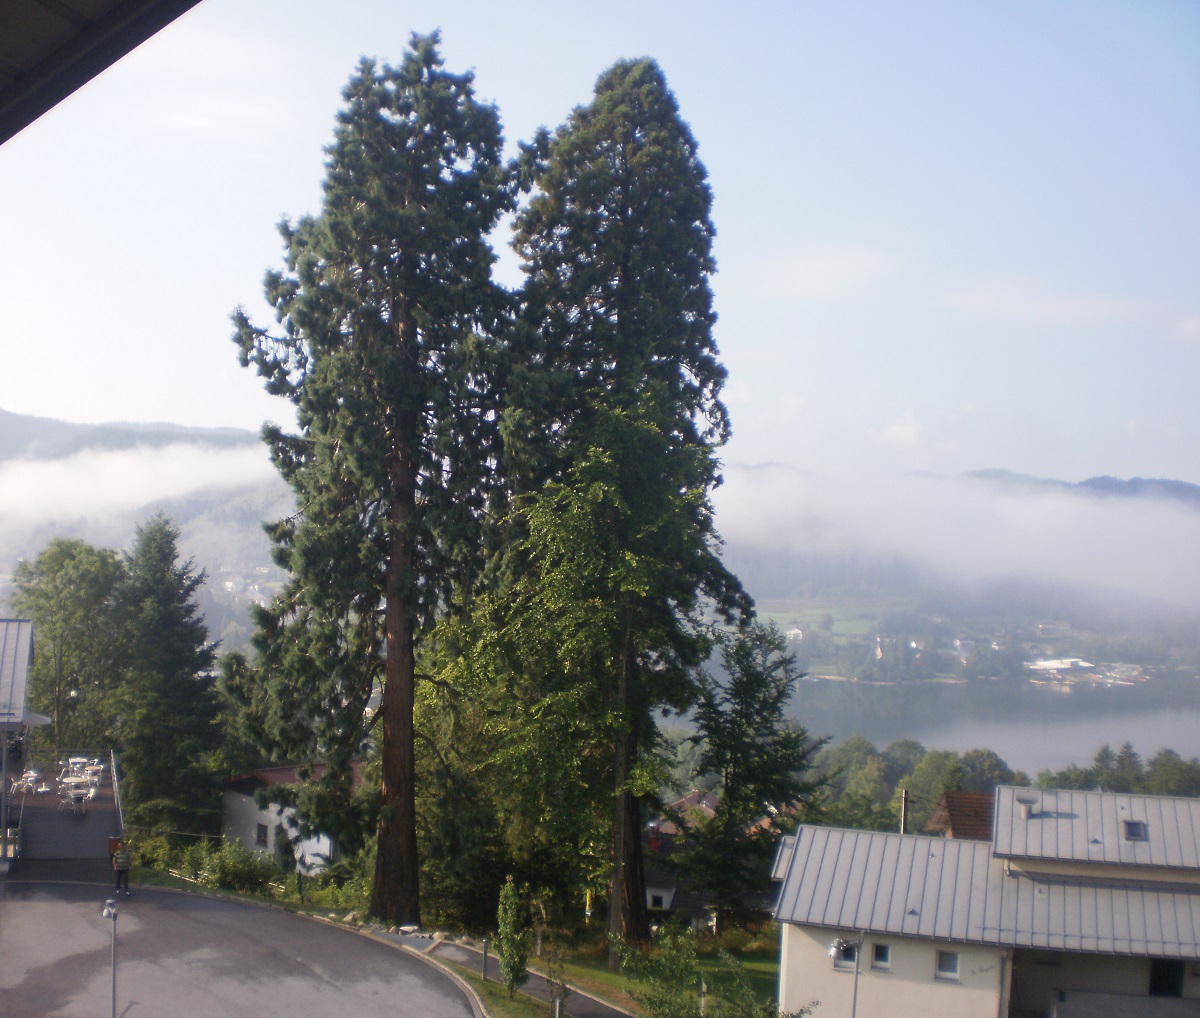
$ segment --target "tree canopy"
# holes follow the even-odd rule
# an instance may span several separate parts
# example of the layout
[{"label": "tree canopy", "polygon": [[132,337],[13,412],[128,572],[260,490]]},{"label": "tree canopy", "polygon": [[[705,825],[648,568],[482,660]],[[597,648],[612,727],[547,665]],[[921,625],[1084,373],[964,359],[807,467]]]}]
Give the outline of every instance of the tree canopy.
[{"label": "tree canopy", "polygon": [[394,922],[419,922],[413,730],[417,646],[456,583],[468,582],[479,546],[477,520],[486,503],[498,411],[490,337],[503,304],[489,277],[494,255],[485,238],[511,203],[497,111],[475,99],[471,75],[445,71],[436,36],[414,36],[399,68],[363,61],[348,85],[328,159],[322,213],[282,227],[288,271],[268,273],[265,290],[284,329],[278,336],[255,327],[240,309],[234,316],[242,362],[255,363],[269,390],[294,402],[300,433],[264,430],[275,464],[296,493],[298,513],[271,528],[279,563],[292,574],[286,591],[258,617],[257,647],[267,682],[281,694],[278,735],[291,752],[325,758],[340,775],[376,724],[382,749],[382,788],[372,911]]},{"label": "tree canopy", "polygon": [[[567,590],[593,609],[564,644],[586,642],[597,659],[590,672],[613,733],[614,867],[610,905],[611,933],[642,943],[648,936],[641,857],[642,806],[636,775],[657,741],[656,709],[688,707],[697,692],[694,671],[712,647],[702,614],[712,608],[729,619],[749,611],[749,600],[721,562],[709,494],[720,480],[715,450],[729,435],[728,415],[719,397],[725,378],[713,337],[711,195],[696,144],[659,67],[651,60],[619,62],[599,78],[592,99],[526,160],[534,194],[517,216],[515,246],[523,262],[522,323],[515,345],[525,366],[514,374],[512,399],[506,411],[506,440],[521,463],[534,465],[516,478],[517,495],[530,488],[524,511],[531,528],[530,568],[539,581],[538,599],[560,601]],[[586,566],[569,560],[581,552],[590,556]]]}]

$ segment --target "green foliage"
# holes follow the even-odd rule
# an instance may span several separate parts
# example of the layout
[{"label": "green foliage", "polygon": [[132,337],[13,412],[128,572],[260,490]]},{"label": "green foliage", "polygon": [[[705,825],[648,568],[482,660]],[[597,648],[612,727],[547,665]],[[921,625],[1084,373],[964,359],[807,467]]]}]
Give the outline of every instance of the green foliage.
[{"label": "green foliage", "polygon": [[657,932],[649,949],[639,951],[622,942],[619,946],[623,971],[639,980],[638,988],[630,991],[646,1018],[698,1018],[703,1015],[713,1018],[801,1018],[812,1013],[812,1008],[803,1008],[797,1012],[780,1012],[774,1002],[760,1000],[753,991],[740,965],[724,950],[720,955],[728,978],[718,986],[710,986],[702,979],[693,932],[668,924]]},{"label": "green foliage", "polygon": [[179,562],[177,527],[161,513],[137,529],[132,550],[126,557],[126,573],[117,592],[129,661],[118,696],[120,761],[128,816],[135,823],[191,831],[215,828],[219,822],[219,795],[210,757],[219,743],[215,689],[210,669],[216,656],[195,603],[195,593],[206,577],[189,561]]},{"label": "green foliage", "polygon": [[591,104],[574,110],[567,124],[526,151],[523,172],[534,193],[517,217],[515,241],[526,275],[509,402],[504,415],[505,458],[530,542],[510,564],[521,599],[555,624],[537,659],[548,688],[529,690],[529,704],[556,710],[565,687],[554,675],[581,675],[596,736],[611,745],[615,862],[609,914],[614,930],[640,941],[648,934],[640,855],[641,803],[635,782],[658,743],[655,711],[687,708],[696,692],[691,671],[707,657],[708,641],[700,619],[706,596],[727,616],[747,610],[749,601],[720,561],[709,493],[719,480],[714,448],[729,436],[728,417],[719,396],[725,377],[713,341],[711,196],[696,144],[656,63],[644,60],[620,62],[599,77]]},{"label": "green foliage", "polygon": [[510,998],[515,994],[516,989],[528,980],[527,964],[530,950],[530,931],[527,911],[520,900],[515,883],[510,875],[501,889],[497,914],[495,948],[503,982],[508,990]]},{"label": "green foliage", "polygon": [[66,749],[100,747],[111,743],[114,733],[113,697],[130,650],[123,641],[118,613],[117,591],[125,575],[124,565],[115,551],[94,548],[80,541],[59,538],[50,542],[34,560],[17,564],[12,607],[19,616],[35,622],[35,654],[27,698],[30,708],[48,714],[53,721],[54,759],[60,759]]},{"label": "green foliage", "polygon": [[257,680],[270,692],[263,726],[286,755],[327,761],[332,771],[344,771],[367,742],[371,696],[381,691],[382,778],[373,912],[394,922],[419,921],[413,716],[416,648],[456,585],[469,585],[480,561],[479,523],[493,484],[491,469],[498,456],[497,344],[487,332],[503,312],[503,298],[489,278],[494,256],[485,238],[512,202],[496,109],[475,100],[471,74],[454,75],[443,68],[435,35],[414,36],[399,68],[363,61],[348,84],[328,160],[321,214],[282,226],[288,273],[268,273],[265,293],[284,329],[280,336],[255,327],[240,309],[233,315],[242,364],[255,364],[269,391],[294,403],[300,433],[264,432],[276,465],[304,511],[270,528],[278,561],[293,577],[283,594],[256,617]]},{"label": "green foliage", "polygon": [[278,877],[279,871],[271,860],[248,849],[238,840],[224,841],[217,849],[208,852],[199,870],[199,882],[205,887],[247,892],[261,892],[271,880]]},{"label": "green foliage", "polygon": [[1099,749],[1088,768],[1072,764],[1060,772],[1046,770],[1037,775],[1036,783],[1039,787],[1086,790],[1101,789],[1108,791],[1189,797],[1200,797],[1200,757],[1186,760],[1173,750],[1163,749],[1146,763],[1128,741],[1116,752],[1107,743]]},{"label": "green foliage", "polygon": [[803,728],[785,722],[785,711],[799,675],[782,635],[773,624],[747,623],[722,643],[723,683],[705,674],[694,716],[697,733],[693,738],[702,750],[696,767],[697,776],[712,773],[719,777],[719,803],[713,816],[694,825],[683,865],[690,884],[711,894],[721,917],[743,915],[761,906],[770,886],[769,871],[777,834],[821,786],[806,775],[825,740],[812,740]]},{"label": "green foliage", "polygon": [[177,527],[161,513],[137,527],[131,551],[122,558],[112,551],[95,549],[79,541],[53,540],[34,561],[17,567],[15,609],[35,621],[35,659],[30,700],[33,708],[48,710],[54,722],[56,750],[112,748],[118,752],[127,817],[132,823],[192,831],[216,829],[218,819],[217,789],[213,759],[220,737],[216,721],[216,701],[210,671],[214,655],[195,597],[206,576],[190,561],[179,561]]}]

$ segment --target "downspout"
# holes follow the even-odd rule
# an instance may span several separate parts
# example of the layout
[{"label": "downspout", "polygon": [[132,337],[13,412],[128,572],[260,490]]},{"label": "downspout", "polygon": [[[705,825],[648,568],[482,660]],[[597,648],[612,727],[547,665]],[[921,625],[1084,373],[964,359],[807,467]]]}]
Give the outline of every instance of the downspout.
[{"label": "downspout", "polygon": [[1011,993],[1011,968],[1010,963],[1011,951],[1006,950],[1002,955],[1000,960],[999,997],[997,1018],[1008,1018]]}]

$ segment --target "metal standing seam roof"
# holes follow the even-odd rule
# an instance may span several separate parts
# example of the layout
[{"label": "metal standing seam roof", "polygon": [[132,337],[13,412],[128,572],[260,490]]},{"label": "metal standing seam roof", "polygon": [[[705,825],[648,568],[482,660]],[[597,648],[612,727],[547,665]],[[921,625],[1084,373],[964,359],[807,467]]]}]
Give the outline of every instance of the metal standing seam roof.
[{"label": "metal standing seam roof", "polygon": [[[995,855],[1016,860],[1098,863],[1200,870],[1200,799],[1074,790],[1033,790],[1002,786],[996,790]],[[1146,825],[1146,840],[1132,840],[1126,836],[1125,821],[1140,821]],[[1036,795],[1036,801],[1029,806],[1029,816],[1025,818],[1019,797],[1027,799]]]},{"label": "metal standing seam roof", "polygon": [[27,620],[0,619],[0,730],[10,730],[24,727],[26,719],[26,687],[33,654],[33,623]]},{"label": "metal standing seam roof", "polygon": [[952,942],[1063,951],[1200,959],[1200,887],[1126,880],[1092,879],[1005,871],[1005,861],[993,855],[989,843],[806,826],[799,829],[792,844],[782,844],[775,871],[784,875],[774,917],[781,922]]}]

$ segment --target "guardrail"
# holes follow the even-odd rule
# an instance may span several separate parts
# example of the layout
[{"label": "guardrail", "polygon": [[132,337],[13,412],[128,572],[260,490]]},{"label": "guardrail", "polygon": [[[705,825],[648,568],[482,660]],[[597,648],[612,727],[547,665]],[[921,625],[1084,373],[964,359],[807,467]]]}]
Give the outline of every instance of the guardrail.
[{"label": "guardrail", "polygon": [[112,783],[117,824],[117,834],[123,837],[125,829],[122,801],[120,791],[120,784],[115,751],[109,749],[110,761],[110,771]]}]

